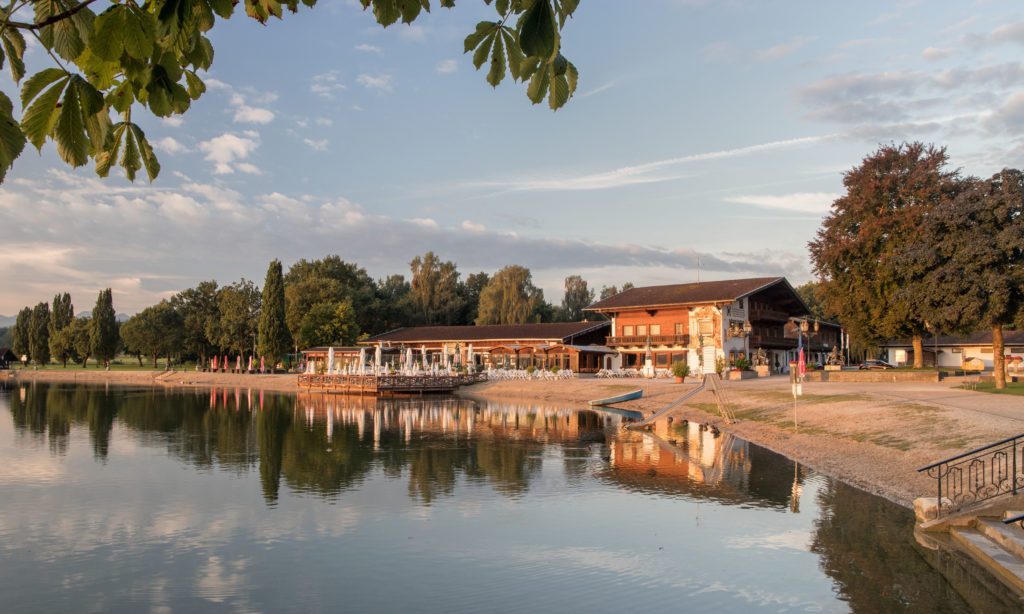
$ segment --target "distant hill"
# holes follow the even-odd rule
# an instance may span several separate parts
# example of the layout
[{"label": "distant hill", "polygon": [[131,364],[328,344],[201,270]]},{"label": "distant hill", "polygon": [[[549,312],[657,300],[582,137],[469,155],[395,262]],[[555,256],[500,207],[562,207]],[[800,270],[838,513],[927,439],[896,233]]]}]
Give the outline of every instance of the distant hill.
[{"label": "distant hill", "polygon": [[16,322],[16,316],[6,316],[0,315],[0,328],[13,326]]}]

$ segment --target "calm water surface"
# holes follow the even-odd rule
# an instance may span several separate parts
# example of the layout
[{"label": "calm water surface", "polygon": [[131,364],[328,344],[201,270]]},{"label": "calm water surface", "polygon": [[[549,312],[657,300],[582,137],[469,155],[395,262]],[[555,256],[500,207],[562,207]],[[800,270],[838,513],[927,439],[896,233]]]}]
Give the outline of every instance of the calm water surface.
[{"label": "calm water surface", "polygon": [[727,435],[715,436],[694,426],[660,424],[653,434],[623,433],[621,416],[532,405],[482,404],[456,399],[377,400],[313,395],[263,395],[245,390],[186,391],[23,384],[0,389],[0,606],[3,612],[167,611],[652,611],[945,611],[998,610],[1010,603],[1008,596],[967,581],[968,589],[948,583],[913,544],[911,514],[900,507],[810,472],[785,458]]}]

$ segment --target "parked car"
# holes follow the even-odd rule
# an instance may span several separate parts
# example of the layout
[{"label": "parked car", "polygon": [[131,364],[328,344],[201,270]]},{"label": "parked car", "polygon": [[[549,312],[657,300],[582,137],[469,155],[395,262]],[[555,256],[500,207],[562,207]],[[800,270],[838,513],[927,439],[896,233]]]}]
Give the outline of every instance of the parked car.
[{"label": "parked car", "polygon": [[859,370],[882,370],[895,369],[895,366],[882,360],[866,360],[859,365]]}]

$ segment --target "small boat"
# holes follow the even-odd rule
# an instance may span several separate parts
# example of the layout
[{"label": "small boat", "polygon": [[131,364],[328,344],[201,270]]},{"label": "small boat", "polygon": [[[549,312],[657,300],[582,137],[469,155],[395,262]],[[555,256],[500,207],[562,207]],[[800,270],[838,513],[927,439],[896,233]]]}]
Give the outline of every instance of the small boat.
[{"label": "small boat", "polygon": [[643,393],[643,389],[639,389],[620,395],[607,398],[587,401],[590,406],[606,406],[627,401],[638,399],[642,397]]}]

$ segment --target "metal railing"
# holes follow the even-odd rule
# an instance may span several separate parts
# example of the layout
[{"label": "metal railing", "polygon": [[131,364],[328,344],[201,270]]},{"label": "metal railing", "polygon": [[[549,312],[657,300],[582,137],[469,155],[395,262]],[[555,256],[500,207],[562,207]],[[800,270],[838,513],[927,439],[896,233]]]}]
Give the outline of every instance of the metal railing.
[{"label": "metal railing", "polygon": [[1019,514],[1013,517],[1006,518],[1002,521],[1004,524],[1008,524],[1019,523],[1022,529],[1024,529],[1024,514]]},{"label": "metal railing", "polygon": [[937,505],[937,517],[957,511],[968,506],[1006,494],[1016,494],[1024,488],[1024,433],[934,463],[918,470],[936,481]]}]

